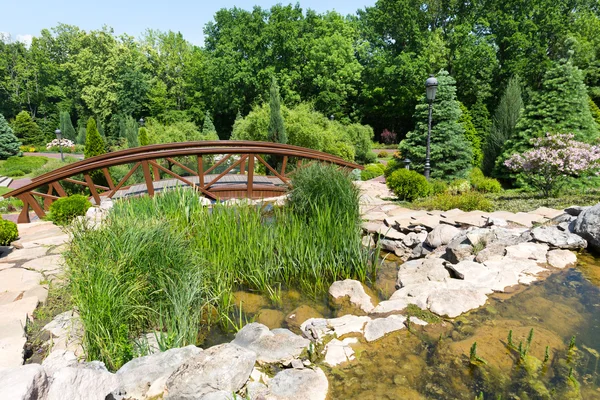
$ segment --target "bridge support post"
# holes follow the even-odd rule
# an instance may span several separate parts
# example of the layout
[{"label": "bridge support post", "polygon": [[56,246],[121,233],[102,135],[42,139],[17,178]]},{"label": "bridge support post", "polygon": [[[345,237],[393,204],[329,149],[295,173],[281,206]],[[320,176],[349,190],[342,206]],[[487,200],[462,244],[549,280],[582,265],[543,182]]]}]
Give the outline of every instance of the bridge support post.
[{"label": "bridge support post", "polygon": [[153,195],[154,197],[154,190],[152,178],[149,166],[148,161],[145,160],[141,162],[145,180],[147,188],[148,195],[152,197]]},{"label": "bridge support post", "polygon": [[254,198],[253,197],[253,188],[254,166],[254,154],[250,154],[249,157],[248,163],[247,184],[247,197],[250,199]]}]

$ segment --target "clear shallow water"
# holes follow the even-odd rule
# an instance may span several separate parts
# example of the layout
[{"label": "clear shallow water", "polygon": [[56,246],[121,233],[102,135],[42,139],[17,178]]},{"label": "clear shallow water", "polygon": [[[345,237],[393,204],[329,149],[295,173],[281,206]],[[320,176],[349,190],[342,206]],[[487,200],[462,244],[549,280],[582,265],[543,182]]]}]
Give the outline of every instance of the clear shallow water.
[{"label": "clear shallow water", "polygon": [[[330,381],[330,399],[473,399],[482,394],[484,399],[600,399],[600,260],[584,254],[577,268],[553,274],[545,280],[509,293],[494,295],[485,307],[451,321],[440,321],[424,328],[414,327],[410,332],[406,329],[393,333],[373,343],[361,342],[354,347],[357,359],[336,368],[323,367]],[[333,310],[327,304],[327,299],[309,299],[292,290],[283,292],[280,306],[271,305],[264,297],[239,293],[235,299],[243,301],[242,316],[246,322],[256,321],[272,327],[286,327],[299,332],[287,317],[300,307],[311,316],[333,317],[344,314],[344,310]],[[382,300],[393,293],[397,262],[385,262],[378,274],[376,286],[373,290]],[[206,345],[231,340],[232,336],[215,332],[208,337]],[[477,356],[484,361],[470,362],[471,346],[477,342]],[[528,347],[527,355],[520,357],[518,350],[520,342],[522,349]],[[569,343],[575,335],[575,347],[569,351]],[[508,345],[508,335],[511,330],[513,347]],[[533,332],[532,340],[526,344],[532,328]]]}]

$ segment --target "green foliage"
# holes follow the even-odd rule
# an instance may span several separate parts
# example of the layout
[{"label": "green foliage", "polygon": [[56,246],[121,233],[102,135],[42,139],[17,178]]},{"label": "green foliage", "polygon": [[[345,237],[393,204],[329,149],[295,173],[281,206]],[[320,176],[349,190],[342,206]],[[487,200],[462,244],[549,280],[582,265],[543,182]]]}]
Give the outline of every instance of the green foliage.
[{"label": "green foliage", "polygon": [[448,192],[451,194],[459,194],[467,192],[471,190],[471,185],[469,181],[470,180],[462,179],[456,179],[449,183],[448,188]]},{"label": "green foliage", "polygon": [[448,192],[442,193],[437,195],[414,203],[417,207],[429,210],[440,210],[445,211],[456,208],[466,211],[472,211],[476,210],[485,211],[494,211],[493,203],[482,194],[474,191],[468,191],[460,194],[453,194]]},{"label": "green foliage", "polygon": [[207,140],[219,140],[219,137],[214,129],[209,126],[206,126],[202,133],[193,122],[187,121],[177,121],[166,124],[160,122],[153,118],[149,118],[146,124],[147,134],[149,143],[156,143],[154,144],[181,142]]},{"label": "green foliage", "polygon": [[72,123],[70,115],[68,111],[60,111],[60,129],[64,138],[74,141],[76,141],[77,137],[77,133]]},{"label": "green foliage", "polygon": [[380,158],[387,158],[389,155],[389,153],[385,151],[379,151],[381,152],[377,153],[377,157]]},{"label": "green foliage", "polygon": [[429,183],[422,174],[412,170],[402,169],[398,169],[392,173],[389,177],[386,178],[386,183],[389,189],[401,200],[411,201],[428,196],[431,192],[431,187]]},{"label": "green foliage", "polygon": [[87,211],[92,205],[84,195],[73,195],[72,196],[61,198],[53,202],[50,206],[50,219],[59,225],[67,225],[76,217],[85,215]]},{"label": "green foliage", "polygon": [[380,163],[375,163],[377,164],[369,164],[365,166],[364,170],[361,171],[361,180],[366,181],[364,180],[369,180],[379,176],[384,175],[385,170],[385,166],[384,165]]},{"label": "green foliage", "polygon": [[90,117],[87,124],[86,135],[85,147],[84,152],[84,157],[89,158],[100,155],[106,153],[105,144],[101,136],[96,127],[96,122],[94,118]]},{"label": "green foliage", "polygon": [[21,111],[16,117],[13,126],[14,135],[25,145],[29,145],[44,144],[44,136],[41,130],[37,124],[32,119],[30,114],[26,111]]},{"label": "green foliage", "polygon": [[18,238],[18,230],[17,225],[13,222],[4,219],[0,219],[0,246],[7,246]]},{"label": "green foliage", "polygon": [[470,113],[466,106],[461,103],[459,103],[460,108],[462,113],[458,121],[463,127],[465,131],[465,136],[470,143],[473,150],[473,166],[480,166],[483,159],[483,155],[481,141],[481,137],[479,133],[475,128],[473,124],[472,118]]},{"label": "green foliage", "polygon": [[[440,71],[437,77],[439,86],[433,108],[431,142],[431,178],[449,180],[465,176],[472,165],[473,155],[472,147],[466,138],[464,127],[458,122],[461,114],[459,103],[456,98],[455,80],[445,71]],[[407,134],[406,138],[400,144],[399,148],[402,154],[412,160],[411,168],[422,173],[424,169],[428,124],[428,104],[424,95],[415,110],[416,128]]]},{"label": "green foliage", "polygon": [[5,159],[9,157],[13,156],[19,153],[20,149],[19,148],[21,144],[15,135],[2,114],[0,114],[0,159]]},{"label": "green foliage", "polygon": [[385,166],[384,175],[386,179],[395,171],[401,168],[404,168],[403,162],[399,159],[397,157],[393,157],[392,159],[388,161],[387,165]]},{"label": "green foliage", "polygon": [[218,137],[216,129],[211,119],[210,114],[206,113],[202,130],[202,135],[206,136],[206,137],[210,136],[211,137]]},{"label": "green foliage", "polygon": [[545,73],[540,90],[532,93],[531,98],[517,124],[515,136],[506,143],[501,162],[507,159],[514,153],[521,153],[531,148],[530,139],[543,136],[547,133],[571,133],[575,135],[575,140],[587,143],[592,143],[599,137],[599,131],[591,114],[586,87],[583,81],[583,72],[570,61],[561,61],[556,63]]},{"label": "green foliage", "polygon": [[35,170],[44,166],[49,159],[46,157],[39,156],[35,156],[19,157],[14,156],[8,158],[0,167],[0,175],[5,176],[13,177],[22,176],[26,174],[29,174]]},{"label": "green foliage", "polygon": [[600,107],[590,98],[588,99],[590,111],[595,122],[599,130],[600,128]]},{"label": "green foliage", "polygon": [[269,93],[270,97],[269,105],[270,115],[268,130],[268,140],[272,142],[286,144],[287,142],[287,137],[283,117],[281,113],[281,109],[279,89],[276,78],[273,76]]},{"label": "green foliage", "polygon": [[138,142],[140,146],[146,146],[150,144],[150,141],[148,137],[148,132],[146,128],[144,127],[140,127],[138,133]]},{"label": "green foliage", "polygon": [[437,179],[432,179],[431,181],[430,179],[431,190],[431,194],[435,195],[446,192],[448,189],[448,185],[445,181]]},{"label": "green foliage", "polygon": [[138,123],[133,117],[121,115],[118,121],[119,127],[119,137],[126,139],[127,147],[132,148],[139,146],[138,133]]},{"label": "green foliage", "polygon": [[469,181],[472,187],[476,190],[483,193],[498,193],[502,191],[502,187],[500,183],[496,179],[490,178],[485,177],[482,171],[478,168],[473,168],[469,175]]}]

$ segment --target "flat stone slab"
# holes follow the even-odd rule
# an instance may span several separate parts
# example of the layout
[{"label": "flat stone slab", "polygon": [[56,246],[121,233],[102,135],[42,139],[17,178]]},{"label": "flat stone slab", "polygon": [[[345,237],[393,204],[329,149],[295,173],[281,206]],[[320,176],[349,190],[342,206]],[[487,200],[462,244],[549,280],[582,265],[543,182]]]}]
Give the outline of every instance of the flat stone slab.
[{"label": "flat stone slab", "polygon": [[0,369],[16,367],[23,364],[23,349],[26,342],[25,327],[28,319],[32,318],[32,315],[38,303],[38,299],[34,297],[19,300],[0,306]]},{"label": "flat stone slab", "polygon": [[338,318],[329,319],[319,318],[312,318],[305,321],[300,328],[306,338],[317,340],[321,340],[324,336],[334,334],[338,337],[351,333],[364,334],[364,325],[372,319],[367,316],[357,316],[348,314]]},{"label": "flat stone slab", "polygon": [[351,304],[356,307],[367,313],[371,312],[374,308],[371,297],[366,292],[361,282],[355,280],[348,279],[341,281],[337,281],[332,284],[329,289],[329,295],[336,301],[342,301],[346,298],[348,298]]},{"label": "flat stone slab", "polygon": [[325,363],[331,366],[336,366],[355,359],[354,351],[350,345],[353,344],[358,343],[358,338],[346,338],[342,340],[333,339],[326,345],[324,350],[325,354]]},{"label": "flat stone slab", "polygon": [[63,267],[64,260],[62,255],[48,255],[25,262],[21,267],[26,269],[33,270],[40,272],[49,273],[55,273],[61,271]]},{"label": "flat stone slab", "polygon": [[246,324],[237,334],[232,343],[256,353],[256,361],[264,363],[272,363],[288,361],[299,356],[302,352],[311,342],[307,339],[297,335],[287,329],[276,329],[270,330],[264,325],[257,323]]},{"label": "flat stone slab", "polygon": [[533,260],[540,263],[544,263],[547,261],[546,254],[549,248],[547,244],[541,243],[536,243],[527,242],[523,243],[520,243],[516,245],[506,247],[506,257],[513,259],[526,259]]},{"label": "flat stone slab", "polygon": [[538,222],[542,222],[547,220],[546,218],[540,215],[526,213],[522,212],[519,212],[510,217],[504,219],[508,220],[507,221],[522,225],[529,228],[533,226],[533,223]]},{"label": "flat stone slab", "polygon": [[362,216],[362,219],[368,221],[383,221],[386,217],[387,219],[387,214],[383,212],[370,212]]},{"label": "flat stone slab", "polygon": [[399,315],[392,315],[386,318],[372,319],[374,320],[367,322],[365,327],[364,334],[365,339],[369,342],[374,341],[381,338],[387,334],[401,329],[405,328],[404,322],[406,321],[406,317]]},{"label": "flat stone slab", "polygon": [[13,263],[16,261],[29,260],[37,258],[42,257],[46,254],[48,249],[44,247],[33,247],[35,248],[23,249],[15,249],[6,255],[0,258],[0,263],[6,263],[10,262]]},{"label": "flat stone slab", "polygon": [[0,293],[7,291],[19,292],[31,289],[39,284],[43,276],[38,272],[28,270],[21,268],[11,268],[0,271]]},{"label": "flat stone slab", "polygon": [[575,265],[577,261],[577,256],[572,252],[568,250],[556,249],[557,250],[552,250],[548,252],[547,257],[548,264],[552,267],[562,269],[571,266]]},{"label": "flat stone slab", "polygon": [[565,213],[565,211],[563,210],[557,210],[552,208],[544,207],[540,207],[535,210],[529,212],[529,214],[539,215],[548,219],[552,219],[561,215]]},{"label": "flat stone slab", "polygon": [[451,218],[458,224],[474,226],[478,227],[482,227],[486,225],[490,214],[485,212],[477,211],[473,211],[469,212],[464,212]]}]

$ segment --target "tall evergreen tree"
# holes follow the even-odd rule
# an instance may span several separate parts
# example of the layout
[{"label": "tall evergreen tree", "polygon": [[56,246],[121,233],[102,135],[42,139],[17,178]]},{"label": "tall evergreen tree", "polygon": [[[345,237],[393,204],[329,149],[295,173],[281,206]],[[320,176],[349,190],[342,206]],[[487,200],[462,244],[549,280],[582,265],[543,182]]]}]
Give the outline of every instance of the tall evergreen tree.
[{"label": "tall evergreen tree", "polygon": [[492,127],[489,134],[485,138],[483,147],[484,151],[483,172],[487,175],[492,175],[497,159],[501,153],[506,142],[515,135],[516,127],[518,121],[521,115],[524,104],[522,98],[521,85],[519,76],[514,76],[509,81],[496,110],[493,119]]},{"label": "tall evergreen tree", "polygon": [[531,148],[530,139],[543,136],[547,133],[571,133],[575,135],[575,140],[590,143],[598,138],[599,133],[589,107],[587,91],[583,79],[583,72],[569,61],[562,60],[553,65],[545,74],[540,90],[532,93],[531,98],[517,124],[516,135],[507,142],[503,154],[503,159],[508,159],[513,153],[520,153]]},{"label": "tall evergreen tree", "polygon": [[14,134],[12,129],[7,122],[2,114],[0,114],[0,159],[5,159],[11,156],[13,156],[19,153],[19,149],[20,143],[18,139]]},{"label": "tall evergreen tree", "polygon": [[[455,80],[443,69],[438,75],[438,88],[436,98],[433,104],[431,143],[431,178],[450,180],[465,176],[472,166],[473,152],[470,144],[465,135],[465,129],[459,122],[461,111],[459,103],[456,99],[456,93]],[[415,110],[414,118],[416,122],[416,128],[407,134],[406,138],[400,144],[399,148],[403,157],[407,157],[412,160],[412,167],[419,172],[423,172],[426,154],[426,145],[428,129],[428,103],[426,97],[422,96]]]},{"label": "tall evergreen tree", "polygon": [[28,111],[21,111],[16,117],[13,126],[14,133],[18,139],[19,139],[26,145],[40,145],[44,144],[44,136],[40,128],[31,117]]},{"label": "tall evergreen tree", "polygon": [[87,124],[86,137],[84,153],[84,158],[89,158],[106,153],[105,144],[96,126],[96,122],[93,117],[90,117]]},{"label": "tall evergreen tree", "polygon": [[208,112],[206,112],[203,125],[202,131],[202,135],[204,136],[208,136],[208,135],[212,136],[217,133],[216,129]]},{"label": "tall evergreen tree", "polygon": [[138,141],[140,146],[145,146],[150,144],[150,143],[147,130],[145,127],[140,127],[138,133]]},{"label": "tall evergreen tree", "polygon": [[460,108],[462,113],[458,121],[462,125],[465,130],[465,137],[470,141],[473,152],[473,166],[480,167],[483,159],[482,144],[481,138],[478,132],[473,123],[472,117],[469,111],[465,105],[459,102]]},{"label": "tall evergreen tree", "polygon": [[597,125],[598,129],[600,129],[600,108],[590,97],[589,99],[589,105],[592,116]]},{"label": "tall evergreen tree", "polygon": [[76,141],[77,137],[77,133],[72,123],[70,115],[68,111],[60,111],[60,129],[64,138],[74,141]]},{"label": "tall evergreen tree", "polygon": [[268,129],[268,140],[272,142],[286,144],[287,142],[287,135],[286,135],[283,117],[281,111],[281,104],[278,85],[275,77],[273,77],[270,89],[270,101],[269,105],[270,109],[270,119]]}]

